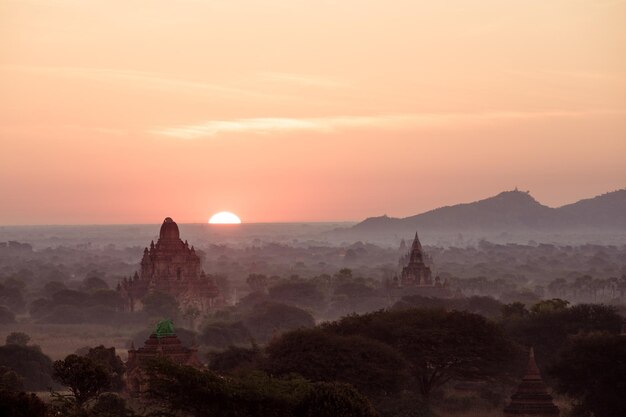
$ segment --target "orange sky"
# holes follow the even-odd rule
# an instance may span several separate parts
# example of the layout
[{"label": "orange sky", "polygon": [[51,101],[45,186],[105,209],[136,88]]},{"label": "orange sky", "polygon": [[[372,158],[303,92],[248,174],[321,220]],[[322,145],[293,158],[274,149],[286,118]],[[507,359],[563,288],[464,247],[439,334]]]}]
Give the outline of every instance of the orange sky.
[{"label": "orange sky", "polygon": [[234,211],[246,222],[355,220],[374,215],[406,216],[443,205],[480,199],[514,187],[530,191],[541,202],[554,206],[626,187],[626,0],[431,1],[303,0],[89,0],[0,0],[0,224],[117,223],[158,223],[167,215],[181,222],[203,222],[219,210]]}]

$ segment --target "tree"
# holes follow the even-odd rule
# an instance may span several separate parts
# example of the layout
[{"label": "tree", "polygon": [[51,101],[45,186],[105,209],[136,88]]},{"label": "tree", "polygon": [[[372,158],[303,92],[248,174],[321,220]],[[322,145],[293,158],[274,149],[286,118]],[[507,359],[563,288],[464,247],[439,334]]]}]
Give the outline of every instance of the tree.
[{"label": "tree", "polygon": [[558,391],[576,398],[575,411],[579,416],[617,417],[626,415],[626,403],[623,398],[626,391],[626,337],[602,333],[593,333],[573,337],[560,354],[555,364],[549,368],[549,373],[556,378]]},{"label": "tree", "polygon": [[156,317],[174,319],[179,315],[179,305],[177,301],[173,296],[159,292],[154,292],[147,295],[143,300],[143,310],[152,317]]},{"label": "tree", "polygon": [[299,417],[376,417],[378,414],[366,398],[351,386],[346,384],[332,383],[315,383],[307,392],[296,409],[296,415]]},{"label": "tree", "polygon": [[604,331],[615,334],[621,331],[622,319],[614,307],[589,304],[581,304],[558,310],[550,310],[530,314],[522,319],[511,320],[505,319],[502,324],[506,332],[514,341],[523,346],[534,346],[539,367],[544,367],[555,359],[557,353],[565,343],[569,337],[581,333]]},{"label": "tree", "polygon": [[165,359],[157,359],[145,362],[149,385],[148,395],[158,404],[176,415],[183,413],[199,417],[209,416],[216,417],[307,417],[311,416],[322,417],[372,417],[377,416],[368,401],[353,388],[337,384],[313,384],[300,378],[277,379],[260,372],[256,372],[234,377],[224,378],[213,373],[175,364]]},{"label": "tree", "polygon": [[42,353],[38,346],[22,346],[13,344],[9,344],[4,346],[0,346],[0,365],[9,368],[18,374],[23,380],[24,388],[29,391],[37,391],[49,389],[53,384],[51,376],[52,372],[52,362],[49,357]]},{"label": "tree", "polygon": [[23,386],[24,379],[13,370],[5,366],[0,366],[0,390],[9,390],[20,391],[24,389],[24,384]]},{"label": "tree", "polygon": [[220,322],[216,323],[210,323],[205,326],[200,337],[203,343],[209,346],[222,349],[232,345],[246,344],[250,341],[252,337],[245,325],[241,322],[229,323]]},{"label": "tree", "polygon": [[268,292],[270,297],[274,301],[306,308],[316,309],[323,305],[324,301],[324,296],[317,288],[315,284],[311,282],[298,280],[294,282],[284,282],[269,288]]},{"label": "tree", "polygon": [[86,291],[105,290],[109,289],[109,285],[99,276],[91,273],[82,281],[82,288]]},{"label": "tree", "polygon": [[144,362],[148,378],[149,387],[148,394],[154,402],[174,413],[183,412],[198,417],[210,416],[214,417],[257,416],[262,416],[261,412],[265,411],[267,415],[288,416],[285,412],[279,413],[278,406],[274,406],[272,410],[268,410],[268,395],[259,394],[255,399],[257,403],[255,412],[246,413],[251,397],[245,394],[250,390],[240,388],[233,380],[220,377],[212,372],[198,370],[191,367],[177,365],[165,359],[157,359]]},{"label": "tree", "polygon": [[526,308],[524,304],[520,302],[513,302],[515,303],[507,304],[503,305],[501,311],[504,319],[521,318],[528,316],[529,312]]},{"label": "tree", "polygon": [[273,303],[269,302],[256,305],[243,321],[245,325],[255,339],[261,341],[266,341],[275,335],[285,331],[293,330],[303,327],[312,327],[316,324],[313,316],[300,308],[279,303]]},{"label": "tree", "polygon": [[55,361],[53,367],[53,378],[69,388],[79,407],[98,396],[102,391],[110,387],[111,381],[111,377],[104,367],[98,364],[91,359],[73,354],[68,356],[63,360]]},{"label": "tree", "polygon": [[61,305],[78,306],[85,305],[89,303],[89,297],[85,293],[78,291],[66,289],[57,292],[53,294],[52,299],[53,305]]},{"label": "tree", "polygon": [[450,380],[472,378],[485,378],[503,373],[503,366],[509,363],[516,353],[512,345],[498,326],[481,316],[465,312],[452,311],[408,309],[410,310],[381,311],[360,316],[349,316],[337,322],[323,326],[327,331],[344,335],[359,335],[387,343],[399,351],[409,363],[409,369],[416,380],[421,394],[427,401],[432,392]]},{"label": "tree", "polygon": [[247,277],[246,282],[254,292],[262,292],[266,291],[268,280],[266,275],[260,274],[249,274],[248,279]]},{"label": "tree", "polygon": [[117,291],[106,289],[95,289],[91,294],[90,298],[91,302],[94,306],[99,305],[106,306],[114,309],[118,309],[123,305],[123,301],[121,297]]},{"label": "tree", "polygon": [[57,281],[50,281],[45,284],[43,289],[45,294],[50,297],[54,295],[55,293],[60,291],[62,290],[66,290],[67,288],[64,283]]},{"label": "tree", "polygon": [[253,344],[252,348],[244,348],[242,347],[230,346],[224,351],[211,353],[209,356],[210,361],[209,368],[214,371],[220,373],[231,373],[258,369],[263,358],[262,353],[257,345]]},{"label": "tree", "polygon": [[565,310],[570,303],[568,301],[557,298],[552,298],[554,299],[544,300],[538,302],[531,307],[531,312],[536,313],[549,312],[554,311]]},{"label": "tree", "polygon": [[114,347],[106,348],[102,345],[92,348],[90,348],[86,354],[85,357],[92,360],[96,364],[104,368],[110,377],[110,388],[115,391],[120,391],[124,388],[123,375],[125,371],[125,366],[121,358],[117,355]]},{"label": "tree", "polygon": [[407,364],[401,355],[391,347],[378,341],[359,336],[344,336],[331,333],[316,328],[292,331],[273,341],[266,349],[267,355],[266,367],[268,372],[275,375],[285,375],[296,373],[309,380],[332,382],[337,381],[351,384],[366,394],[382,394],[399,390],[408,376],[405,371]]},{"label": "tree", "polygon": [[6,344],[8,345],[13,344],[11,345],[25,346],[27,345],[31,338],[26,333],[20,332],[11,332],[6,338]]},{"label": "tree", "polygon": [[0,389],[0,415],[7,417],[45,417],[47,414],[47,409],[46,404],[33,393],[29,394],[19,391]]},{"label": "tree", "polygon": [[462,308],[459,309],[484,316],[489,318],[493,318],[498,317],[501,313],[502,307],[503,305],[498,301],[491,297],[487,296],[472,296],[466,300],[466,305]]},{"label": "tree", "polygon": [[[13,311],[18,313],[23,311],[25,307],[25,304],[22,293],[22,287],[18,285],[13,285],[9,282],[5,282],[6,285],[0,284],[0,305],[4,305]],[[22,284],[24,283],[20,281]]]},{"label": "tree", "polygon": [[132,410],[128,408],[125,399],[116,394],[110,393],[105,393],[100,395],[89,411],[89,417],[133,417],[137,415]]}]

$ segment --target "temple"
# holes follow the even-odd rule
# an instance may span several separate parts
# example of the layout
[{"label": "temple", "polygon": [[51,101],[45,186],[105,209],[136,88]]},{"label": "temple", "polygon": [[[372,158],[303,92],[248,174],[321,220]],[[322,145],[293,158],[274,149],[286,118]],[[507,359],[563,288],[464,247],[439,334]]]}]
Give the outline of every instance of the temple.
[{"label": "temple", "polygon": [[142,366],[146,360],[161,357],[166,358],[177,364],[191,366],[199,369],[203,366],[197,357],[197,348],[193,347],[190,348],[184,347],[174,331],[173,323],[169,320],[165,320],[158,323],[156,331],[147,339],[143,347],[135,349],[133,344],[128,352],[128,359],[126,363],[126,389],[130,395],[139,395],[147,390],[147,384],[146,373]]},{"label": "temple", "polygon": [[416,232],[410,252],[408,254],[408,264],[403,267],[399,282],[399,286],[404,287],[414,287],[412,286],[427,287],[440,286],[439,278],[433,279],[430,267],[426,265],[424,253],[417,233]]},{"label": "temple", "polygon": [[200,259],[193,246],[189,247],[188,243],[181,240],[178,225],[168,216],[161,225],[158,243],[151,242],[150,247],[145,249],[140,265],[140,273],[135,272],[133,278],[125,278],[118,284],[117,289],[125,303],[125,309],[129,311],[139,310],[143,307],[142,300],[150,292],[159,292],[171,295],[175,298],[183,308],[193,307],[201,312],[205,312],[215,306],[221,304],[223,299],[213,279],[202,270]]},{"label": "temple", "polygon": [[560,413],[559,409],[553,402],[552,396],[548,393],[547,388],[541,377],[540,372],[535,361],[533,348],[531,346],[528,367],[525,375],[517,390],[511,397],[511,403],[503,409],[505,417],[523,417],[527,416],[540,417],[558,417]]}]

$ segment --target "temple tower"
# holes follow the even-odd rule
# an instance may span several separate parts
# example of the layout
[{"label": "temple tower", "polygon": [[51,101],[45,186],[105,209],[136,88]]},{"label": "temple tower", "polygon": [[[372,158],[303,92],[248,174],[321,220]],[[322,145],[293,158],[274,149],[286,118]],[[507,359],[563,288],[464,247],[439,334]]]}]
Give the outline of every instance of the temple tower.
[{"label": "temple tower", "polygon": [[511,397],[511,403],[504,408],[504,417],[558,417],[560,413],[559,409],[553,402],[553,398],[548,392],[546,385],[543,381],[535,361],[534,352],[532,346],[530,350],[528,367],[525,375],[517,390]]},{"label": "temple tower", "polygon": [[433,286],[432,273],[430,268],[425,264],[423,250],[417,233],[416,232],[409,256],[409,260],[407,265],[402,270],[400,282],[400,286]]},{"label": "temple tower", "polygon": [[142,299],[151,292],[159,292],[171,295],[184,307],[193,307],[201,311],[205,311],[221,303],[221,298],[219,290],[211,277],[205,274],[201,267],[201,261],[193,246],[181,240],[178,225],[168,216],[163,222],[160,229],[159,238],[156,243],[151,242],[149,247],[145,248],[140,264],[140,271],[131,278],[125,278],[118,286],[118,291],[126,303],[126,309],[130,311],[140,310],[142,306]]}]

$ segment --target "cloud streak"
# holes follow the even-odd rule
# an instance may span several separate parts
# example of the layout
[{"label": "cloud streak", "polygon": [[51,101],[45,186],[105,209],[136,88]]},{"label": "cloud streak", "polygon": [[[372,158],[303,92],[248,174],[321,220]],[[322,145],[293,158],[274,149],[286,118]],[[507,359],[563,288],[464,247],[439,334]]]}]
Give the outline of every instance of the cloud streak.
[{"label": "cloud streak", "polygon": [[76,67],[18,66],[10,66],[0,66],[1,71],[13,71],[37,74],[46,74],[61,77],[86,79],[99,82],[120,82],[129,84],[136,87],[175,93],[181,93],[197,95],[202,94],[220,95],[232,98],[249,98],[253,99],[266,98],[282,98],[276,93],[266,93],[253,89],[233,87],[225,84],[214,84],[171,77],[165,74],[131,70],[104,68]]},{"label": "cloud streak", "polygon": [[494,112],[472,113],[428,113],[362,116],[349,116],[314,118],[248,118],[225,120],[213,120],[192,124],[187,124],[153,128],[149,133],[181,139],[192,139],[211,138],[219,135],[233,133],[267,135],[265,134],[305,131],[327,133],[342,130],[368,128],[372,129],[397,130],[427,127],[453,128],[461,125],[495,123],[519,120],[572,117],[581,117],[597,115],[626,115],[626,110],[591,110],[587,111],[549,111],[527,112]]}]

